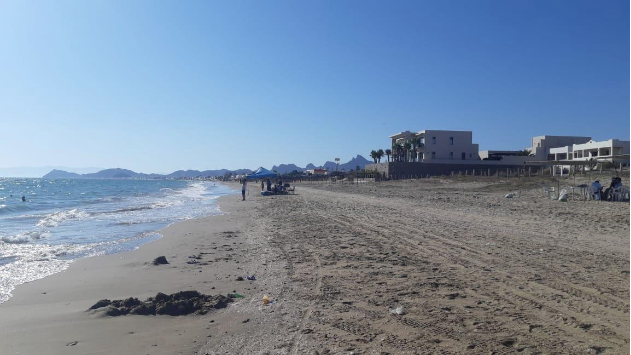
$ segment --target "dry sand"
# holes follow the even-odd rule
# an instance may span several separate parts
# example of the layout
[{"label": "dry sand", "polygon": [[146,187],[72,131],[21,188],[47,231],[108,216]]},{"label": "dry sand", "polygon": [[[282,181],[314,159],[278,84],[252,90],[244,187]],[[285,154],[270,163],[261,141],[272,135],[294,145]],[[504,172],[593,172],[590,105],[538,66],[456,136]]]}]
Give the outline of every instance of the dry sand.
[{"label": "dry sand", "polygon": [[[237,195],[221,198],[220,205],[227,215],[178,223],[166,229],[163,238],[132,252],[81,260],[62,273],[17,288],[13,299],[0,306],[0,348],[3,354],[235,354],[331,354],[516,353],[629,353],[629,203],[571,201],[564,203],[544,199],[539,179],[501,181],[491,178],[451,178],[355,185],[299,184],[295,195],[260,197],[252,184],[248,202],[237,202]],[[193,289],[209,294],[237,291],[247,296],[224,309],[201,316],[104,316],[102,312],[85,312],[98,299],[138,298]],[[145,264],[163,254],[172,264],[157,266]],[[200,255],[202,264],[187,265],[188,255]],[[256,275],[257,281],[235,281],[237,276]],[[266,293],[275,301],[265,307],[260,301]],[[505,199],[505,193],[519,191],[519,198]],[[392,314],[391,309],[402,306],[404,315]]]}]

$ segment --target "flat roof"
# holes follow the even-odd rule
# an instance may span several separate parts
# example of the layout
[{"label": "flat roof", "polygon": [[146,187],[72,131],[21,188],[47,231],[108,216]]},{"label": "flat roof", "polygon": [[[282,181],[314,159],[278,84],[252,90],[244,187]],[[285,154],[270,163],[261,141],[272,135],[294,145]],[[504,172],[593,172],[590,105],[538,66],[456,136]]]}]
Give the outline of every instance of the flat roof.
[{"label": "flat roof", "polygon": [[394,134],[388,137],[390,138],[394,138],[402,136],[405,136],[407,134],[414,134],[414,133],[408,130],[409,131],[405,131]]}]

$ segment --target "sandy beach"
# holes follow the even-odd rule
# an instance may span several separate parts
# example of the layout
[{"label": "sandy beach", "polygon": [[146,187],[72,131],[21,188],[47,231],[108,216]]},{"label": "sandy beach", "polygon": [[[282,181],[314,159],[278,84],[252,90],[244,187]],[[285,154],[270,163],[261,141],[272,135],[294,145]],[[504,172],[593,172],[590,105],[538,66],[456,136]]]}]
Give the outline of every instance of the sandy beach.
[{"label": "sandy beach", "polygon": [[[572,201],[564,203],[546,199],[541,191],[546,179],[510,179],[461,177],[387,182],[354,185],[298,184],[295,195],[259,197],[256,184],[251,184],[247,201],[241,203],[239,195],[224,196],[218,201],[224,215],[176,223],[162,231],[164,237],[130,252],[78,260],[64,272],[18,287],[9,301],[0,305],[1,354],[291,354],[560,353],[629,354],[629,203]],[[100,299],[144,298],[193,289],[209,295],[237,292],[245,296],[222,308],[203,315],[169,316],[107,316],[102,310],[88,311]],[[170,264],[154,266],[150,261],[163,254]],[[266,306],[261,302],[265,294],[273,300]],[[236,281],[254,274],[257,280]],[[518,193],[512,199],[503,197],[510,192]]]}]

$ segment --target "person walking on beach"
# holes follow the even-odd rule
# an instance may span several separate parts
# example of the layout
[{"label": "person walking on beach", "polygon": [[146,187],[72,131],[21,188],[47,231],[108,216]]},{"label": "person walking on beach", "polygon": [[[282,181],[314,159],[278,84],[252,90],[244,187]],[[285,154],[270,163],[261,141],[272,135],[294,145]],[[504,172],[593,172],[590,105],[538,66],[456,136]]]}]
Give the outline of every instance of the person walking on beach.
[{"label": "person walking on beach", "polygon": [[242,201],[245,201],[245,197],[247,186],[247,179],[243,179],[242,182]]},{"label": "person walking on beach", "polygon": [[264,191],[265,187],[265,183],[264,180],[261,180],[261,191]]}]

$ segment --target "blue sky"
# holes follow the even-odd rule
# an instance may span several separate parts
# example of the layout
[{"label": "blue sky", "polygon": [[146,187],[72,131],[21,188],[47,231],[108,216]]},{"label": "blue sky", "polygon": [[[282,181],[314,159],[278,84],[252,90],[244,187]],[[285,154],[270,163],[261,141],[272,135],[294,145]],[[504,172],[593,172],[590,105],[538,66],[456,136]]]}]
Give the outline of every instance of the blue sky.
[{"label": "blue sky", "polygon": [[142,172],[170,172],[177,169],[252,168],[290,162],[303,166],[340,157],[344,162],[359,153],[367,157],[371,149],[387,148],[389,135],[403,130],[442,129],[470,130],[481,149],[524,149],[535,135],[587,135],[599,139],[629,139],[629,1],[312,1],[38,1],[0,1],[0,116],[2,131],[0,167],[27,166],[123,167]]}]

